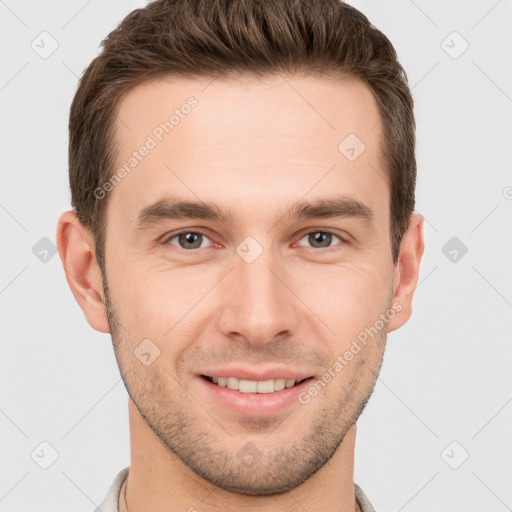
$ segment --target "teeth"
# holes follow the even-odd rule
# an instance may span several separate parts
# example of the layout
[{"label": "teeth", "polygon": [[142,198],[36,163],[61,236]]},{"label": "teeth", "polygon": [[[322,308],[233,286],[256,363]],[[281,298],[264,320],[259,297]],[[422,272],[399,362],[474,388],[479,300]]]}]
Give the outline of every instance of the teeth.
[{"label": "teeth", "polygon": [[295,385],[295,380],[293,379],[287,379],[285,384],[286,388],[289,388]]},{"label": "teeth", "polygon": [[295,379],[283,379],[281,378],[263,381],[253,381],[235,378],[236,377],[220,377],[218,378],[212,378],[214,383],[221,387],[226,387],[230,389],[239,391],[243,393],[270,393],[292,387],[296,384]]},{"label": "teeth", "polygon": [[268,380],[266,381],[259,381],[257,384],[257,392],[260,393],[271,393],[275,391],[275,384],[274,380]]},{"label": "teeth", "polygon": [[[243,393],[257,393],[258,391],[258,382],[256,381],[252,381],[240,379],[239,382],[239,386],[235,388],[231,387],[230,389],[236,389]],[[238,379],[234,378],[233,379],[234,381],[238,381]],[[228,381],[229,383],[229,378]]]},{"label": "teeth", "polygon": [[228,377],[227,380],[226,387],[233,390],[239,390],[239,389],[241,382],[238,378],[230,377]]},{"label": "teeth", "polygon": [[276,379],[274,382],[274,387],[275,391],[283,390],[286,386],[286,379]]}]

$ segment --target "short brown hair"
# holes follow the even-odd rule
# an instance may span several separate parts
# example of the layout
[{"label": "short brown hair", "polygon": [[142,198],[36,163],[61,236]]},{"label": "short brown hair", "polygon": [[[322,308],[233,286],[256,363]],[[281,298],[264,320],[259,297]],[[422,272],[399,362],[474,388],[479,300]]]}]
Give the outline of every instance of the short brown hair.
[{"label": "short brown hair", "polygon": [[412,97],[405,72],[398,61],[396,52],[388,38],[371,24],[365,15],[340,0],[158,0],[130,13],[101,43],[102,51],[90,64],[82,76],[70,110],[69,129],[69,174],[73,208],[81,222],[91,231],[95,244],[96,257],[100,268],[104,272],[105,217],[107,198],[97,200],[95,190],[108,180],[112,173],[116,154],[114,125],[120,100],[130,89],[146,80],[169,76],[194,77],[227,77],[231,74],[270,75],[282,72],[303,72],[324,77],[332,73],[358,78],[369,86],[378,104],[383,128],[381,155],[386,168],[391,197],[390,211],[391,239],[393,262],[397,263],[401,239],[408,226],[415,204],[416,163],[415,156],[415,123]]}]

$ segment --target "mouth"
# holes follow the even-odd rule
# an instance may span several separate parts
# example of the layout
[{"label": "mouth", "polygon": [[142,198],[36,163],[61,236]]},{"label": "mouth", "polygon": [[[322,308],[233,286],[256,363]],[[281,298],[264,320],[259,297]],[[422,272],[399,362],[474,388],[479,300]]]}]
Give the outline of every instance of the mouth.
[{"label": "mouth", "polygon": [[314,379],[313,376],[304,378],[299,380],[281,378],[264,380],[260,381],[241,379],[234,377],[213,377],[205,375],[201,375],[201,378],[221,388],[225,388],[247,394],[269,394],[279,392],[288,389],[296,387],[307,381]]},{"label": "mouth", "polygon": [[[300,394],[304,392],[316,378],[312,376],[304,378],[304,374],[286,370],[280,371],[276,369],[264,375],[260,373],[259,380],[250,380],[239,377],[250,377],[255,378],[254,372],[240,369],[236,370],[232,369],[233,373],[238,373],[238,377],[230,376],[221,376],[225,373],[229,375],[229,370],[225,371],[221,370],[213,375],[197,374],[197,382],[201,384],[199,394],[204,393],[206,403],[211,403],[212,407],[220,407],[219,414],[226,414],[229,409],[234,414],[250,417],[269,417],[279,414],[283,414],[284,410],[294,407],[301,406],[299,399]],[[272,380],[268,377],[277,377]]]}]

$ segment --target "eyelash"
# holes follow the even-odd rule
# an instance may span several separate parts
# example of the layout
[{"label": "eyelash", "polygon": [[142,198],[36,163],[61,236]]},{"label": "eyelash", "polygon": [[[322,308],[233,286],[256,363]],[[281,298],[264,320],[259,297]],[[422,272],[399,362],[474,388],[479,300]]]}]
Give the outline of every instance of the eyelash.
[{"label": "eyelash", "polygon": [[[169,242],[173,239],[177,237],[182,234],[187,233],[200,234],[212,241],[207,233],[199,229],[185,229],[187,230],[182,230],[165,237],[162,243],[165,245],[170,243]],[[314,230],[302,233],[299,239],[299,241],[309,234],[320,233],[333,235],[333,236],[338,238],[341,242],[341,245],[347,245],[350,243],[345,239],[339,235],[329,230],[316,229]],[[323,252],[328,252],[332,250],[336,249],[336,244],[332,246],[327,248],[321,248],[307,247],[310,249]],[[174,246],[174,247],[182,252],[193,253],[201,248],[191,249],[184,249],[180,247]]]}]

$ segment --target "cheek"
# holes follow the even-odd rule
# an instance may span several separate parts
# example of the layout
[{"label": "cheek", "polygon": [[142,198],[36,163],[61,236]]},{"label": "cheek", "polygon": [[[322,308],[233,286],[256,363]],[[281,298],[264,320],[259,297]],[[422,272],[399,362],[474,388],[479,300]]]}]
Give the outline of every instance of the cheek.
[{"label": "cheek", "polygon": [[113,273],[111,286],[114,306],[119,319],[134,338],[148,338],[160,341],[162,348],[169,345],[168,341],[172,338],[174,347],[179,350],[178,342],[181,335],[188,330],[193,322],[198,321],[194,317],[194,310],[204,303],[201,299],[212,286],[212,275],[204,272],[196,272],[193,268],[181,269],[157,266],[152,267],[143,265],[135,261],[124,260],[123,266],[119,265]]},{"label": "cheek", "polygon": [[385,270],[379,271],[375,266],[362,263],[358,265],[348,264],[333,266],[319,266],[309,272],[305,268],[300,274],[300,280],[297,279],[294,289],[304,302],[313,311],[335,332],[338,339],[346,340],[348,337],[356,335],[359,331],[373,324],[387,307],[392,276],[386,274]]}]

